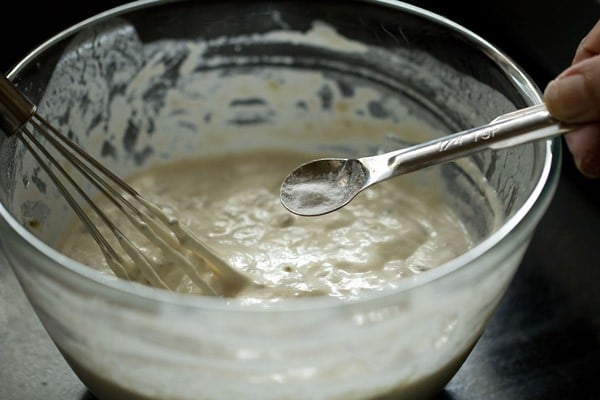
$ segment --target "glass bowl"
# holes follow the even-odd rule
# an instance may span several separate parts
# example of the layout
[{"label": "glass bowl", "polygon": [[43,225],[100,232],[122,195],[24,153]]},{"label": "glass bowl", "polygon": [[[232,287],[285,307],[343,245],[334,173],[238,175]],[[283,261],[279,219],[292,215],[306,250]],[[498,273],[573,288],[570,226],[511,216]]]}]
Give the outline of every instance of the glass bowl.
[{"label": "glass bowl", "polygon": [[[39,106],[39,113],[123,177],[143,167],[181,158],[252,149],[327,150],[353,156],[388,150],[427,138],[408,129],[412,121],[422,121],[432,128],[428,135],[442,135],[486,123],[503,113],[541,102],[540,92],[530,78],[509,58],[479,36],[438,15],[404,3],[388,1],[218,1],[140,1],[107,11],[68,29],[38,47],[11,71],[8,77]],[[416,180],[430,173],[453,195],[451,203],[477,241],[471,250],[444,264],[404,280],[393,290],[377,291],[349,301],[325,297],[291,299],[267,305],[246,305],[236,300],[184,295],[113,279],[68,258],[54,249],[73,214],[18,140],[1,137],[0,222],[2,248],[45,329],[77,375],[98,399],[307,399],[428,398],[443,389],[472,349],[505,291],[554,192],[560,166],[560,141],[545,141],[500,151],[491,151],[411,175]],[[350,116],[344,103],[359,93],[368,94]],[[496,192],[486,194],[474,177],[475,168]],[[340,115],[365,129],[339,130]],[[368,129],[367,118],[390,130]]]}]

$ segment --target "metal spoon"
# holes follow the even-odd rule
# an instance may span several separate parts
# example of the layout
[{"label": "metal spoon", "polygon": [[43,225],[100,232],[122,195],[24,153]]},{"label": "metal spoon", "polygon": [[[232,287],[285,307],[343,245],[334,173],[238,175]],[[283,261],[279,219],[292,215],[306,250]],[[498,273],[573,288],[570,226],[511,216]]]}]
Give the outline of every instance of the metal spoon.
[{"label": "metal spoon", "polygon": [[447,162],[486,149],[502,149],[563,134],[573,129],[573,125],[565,125],[553,119],[544,105],[542,104],[522,109],[499,116],[489,124],[457,133],[410,147],[383,154],[356,159],[330,158],[315,160],[301,165],[287,176],[281,185],[280,198],[284,207],[293,213],[305,216],[314,216],[326,214],[345,206],[359,193],[372,185],[396,176],[437,164]]}]

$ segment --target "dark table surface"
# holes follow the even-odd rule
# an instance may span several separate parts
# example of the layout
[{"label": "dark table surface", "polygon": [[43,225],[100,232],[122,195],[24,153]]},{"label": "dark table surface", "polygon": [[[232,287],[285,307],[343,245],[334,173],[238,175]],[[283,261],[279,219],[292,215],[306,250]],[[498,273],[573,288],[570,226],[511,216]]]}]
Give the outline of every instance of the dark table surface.
[{"label": "dark table surface", "polygon": [[[587,180],[578,174],[565,149],[562,175],[555,197],[539,227],[510,287],[480,340],[461,369],[436,400],[499,399],[600,399],[600,203],[600,181]],[[473,2],[465,1],[440,2],[431,0],[412,2],[457,21],[490,41],[520,64],[542,88],[553,77],[569,64],[578,42],[600,17],[600,5],[596,0],[498,1]],[[4,258],[0,254],[0,400],[94,400],[92,396],[69,368],[43,329]],[[121,3],[117,1],[56,1],[40,3],[21,2],[4,15],[13,15],[23,28],[16,30],[3,23],[0,27],[1,58],[0,67],[5,73],[30,50],[52,35],[85,18]]]}]

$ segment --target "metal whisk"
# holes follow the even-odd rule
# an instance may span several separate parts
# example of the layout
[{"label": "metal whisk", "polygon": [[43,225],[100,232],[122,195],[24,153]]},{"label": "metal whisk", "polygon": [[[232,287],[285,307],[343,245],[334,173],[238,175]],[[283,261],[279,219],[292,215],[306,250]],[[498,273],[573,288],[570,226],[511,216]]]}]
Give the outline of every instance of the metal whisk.
[{"label": "metal whisk", "polygon": [[[220,258],[185,226],[166,214],[162,210],[101,164],[60,132],[36,112],[36,105],[32,102],[4,76],[0,75],[0,128],[9,136],[16,135],[51,179],[100,248],[108,265],[118,278],[131,279],[128,272],[138,269],[149,285],[165,289],[170,289],[157,273],[151,262],[129,238],[125,236],[119,226],[106,215],[50,152],[42,144],[39,138],[43,138],[55,149],[120,210],[135,227],[150,241],[160,249],[167,258],[180,267],[196,286],[208,295],[217,295],[216,291],[207,283],[200,272],[204,267],[221,279],[222,295],[231,295],[248,283],[248,278],[234,269]],[[94,212],[114,236],[128,258],[114,248],[90,218],[89,212]],[[193,252],[203,260],[202,265],[195,265],[185,252]],[[77,193],[88,207],[84,208],[77,202],[73,192]]]}]

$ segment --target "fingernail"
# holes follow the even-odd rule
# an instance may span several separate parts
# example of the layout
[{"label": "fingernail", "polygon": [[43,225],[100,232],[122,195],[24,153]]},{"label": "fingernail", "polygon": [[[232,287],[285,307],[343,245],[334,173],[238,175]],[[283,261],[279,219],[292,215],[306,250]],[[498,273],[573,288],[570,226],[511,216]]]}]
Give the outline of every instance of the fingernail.
[{"label": "fingernail", "polygon": [[573,74],[555,79],[548,84],[544,93],[544,99],[552,115],[556,118],[563,120],[573,120],[580,116],[585,115],[588,111],[589,103],[585,91],[585,84],[584,77],[580,74]]},{"label": "fingernail", "polygon": [[575,160],[576,165],[582,174],[589,178],[600,178],[600,156],[596,154],[588,154]]}]

